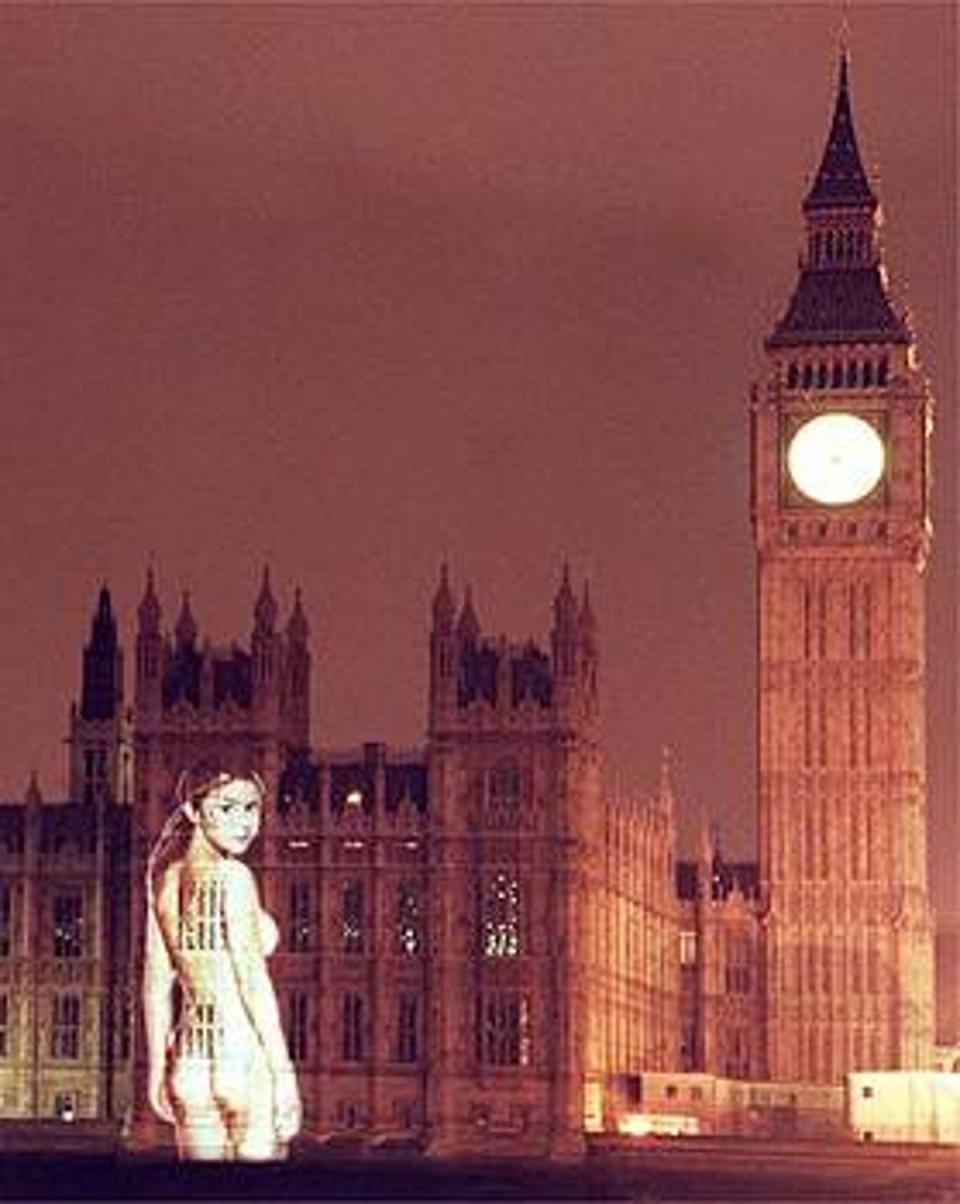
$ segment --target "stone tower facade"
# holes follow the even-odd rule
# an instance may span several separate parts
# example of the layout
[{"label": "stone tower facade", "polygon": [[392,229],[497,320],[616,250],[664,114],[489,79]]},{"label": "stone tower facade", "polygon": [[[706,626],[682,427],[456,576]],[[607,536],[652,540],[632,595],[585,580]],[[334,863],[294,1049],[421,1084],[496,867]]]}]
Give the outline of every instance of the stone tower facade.
[{"label": "stone tower facade", "polygon": [[92,623],[90,639],[83,651],[81,693],[79,703],[71,706],[68,743],[70,750],[68,780],[68,791],[70,799],[87,803],[105,802],[130,803],[133,789],[132,732],[131,714],[124,705],[123,657],[109,591],[105,585],[101,589]]},{"label": "stone tower facade", "polygon": [[617,1075],[640,1063],[656,1068],[672,1065],[676,1055],[676,909],[670,880],[676,834],[670,796],[643,804],[611,799],[603,791],[598,725],[596,626],[587,590],[578,602],[565,569],[554,603],[549,655],[532,643],[483,638],[469,590],[458,614],[444,573],[433,604],[428,749],[431,812],[432,1000],[428,1021],[433,1060],[428,1081],[427,1129],[434,1150],[489,1150],[492,1132],[517,1145],[564,1155],[580,1149],[585,1125],[602,1124],[604,1111],[613,1105]]},{"label": "stone tower facade", "polygon": [[829,138],[816,178],[803,204],[806,240],[793,297],[766,345],[767,379],[753,394],[752,515],[759,572],[759,812],[767,1068],[770,1078],[832,1083],[852,1069],[926,1067],[932,1054],[932,923],[927,891],[924,663],[924,568],[930,548],[929,489],[933,402],[906,318],[891,301],[881,254],[879,204],[862,165],[852,119],[847,60],[844,54]]}]

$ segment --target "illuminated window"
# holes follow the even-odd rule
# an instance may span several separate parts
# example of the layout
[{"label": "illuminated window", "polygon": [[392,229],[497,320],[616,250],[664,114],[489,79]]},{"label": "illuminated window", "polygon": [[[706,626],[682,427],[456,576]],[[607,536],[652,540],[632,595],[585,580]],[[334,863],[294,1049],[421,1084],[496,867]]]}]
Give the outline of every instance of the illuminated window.
[{"label": "illuminated window", "polygon": [[696,965],[698,953],[697,944],[697,935],[695,931],[683,931],[679,934],[680,954],[680,962],[681,966],[688,967]]},{"label": "illuminated window", "polygon": [[418,997],[414,994],[400,994],[398,1001],[396,1042],[395,1051],[397,1061],[403,1063],[415,1063],[419,1057],[419,1014]]},{"label": "illuminated window", "polygon": [[53,998],[50,1051],[51,1057],[57,1059],[78,1059],[80,1054],[80,1027],[81,1005],[80,998],[73,994],[57,994]]},{"label": "illuminated window", "polygon": [[288,940],[290,950],[294,952],[304,952],[312,949],[313,939],[313,895],[311,882],[299,880],[290,883],[288,917],[289,921]]},{"label": "illuminated window", "polygon": [[365,948],[364,931],[364,890],[362,881],[355,879],[344,882],[342,890],[341,912],[342,948],[346,954],[362,954]]},{"label": "illuminated window", "polygon": [[479,1063],[495,1066],[529,1066],[531,1061],[531,1028],[529,996],[517,991],[481,992],[476,999],[476,1057]]},{"label": "illuminated window", "polygon": [[347,806],[353,808],[361,808],[364,800],[362,791],[358,789],[352,789],[346,794],[345,801]]},{"label": "illuminated window", "polygon": [[412,956],[420,954],[422,947],[421,915],[418,889],[415,884],[405,880],[398,885],[396,904],[396,930],[399,949],[401,953]]},{"label": "illuminated window", "polygon": [[483,956],[494,958],[517,956],[521,951],[521,889],[519,881],[514,877],[505,873],[498,873],[483,883],[480,904],[480,937]]},{"label": "illuminated window", "polygon": [[342,1058],[346,1061],[361,1061],[364,1056],[364,1002],[362,996],[355,992],[348,992],[343,996],[342,1011]]},{"label": "illuminated window", "polygon": [[12,894],[11,887],[7,884],[0,884],[0,957],[10,957],[12,946]]},{"label": "illuminated window", "polygon": [[295,990],[290,993],[288,1003],[287,1041],[291,1059],[295,1062],[303,1062],[308,1059],[309,1049],[309,997],[305,991]]},{"label": "illuminated window", "polygon": [[82,956],[83,948],[83,914],[82,897],[79,891],[66,891],[55,894],[53,901],[53,955],[57,958],[76,958]]},{"label": "illuminated window", "polygon": [[0,1058],[6,1058],[9,1054],[10,1049],[9,1030],[9,996],[5,993],[0,995]]}]

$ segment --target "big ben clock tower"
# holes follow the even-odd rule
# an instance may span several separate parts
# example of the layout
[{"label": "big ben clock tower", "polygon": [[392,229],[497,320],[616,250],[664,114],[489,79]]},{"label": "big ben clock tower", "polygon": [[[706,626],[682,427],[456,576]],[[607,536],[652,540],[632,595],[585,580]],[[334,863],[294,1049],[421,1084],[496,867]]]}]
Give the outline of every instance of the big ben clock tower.
[{"label": "big ben clock tower", "polygon": [[924,659],[924,567],[930,549],[929,456],[933,400],[917,360],[913,334],[889,296],[879,240],[880,208],[862,164],[854,130],[845,53],[824,157],[803,206],[806,239],[795,289],[782,319],[766,342],[767,379],[753,397],[752,517],[758,558],[759,692],[759,828],[761,873],[766,894],[764,932],[767,1068],[772,1079],[835,1083],[849,1070],[927,1067],[932,1053],[932,924],[927,890]]}]

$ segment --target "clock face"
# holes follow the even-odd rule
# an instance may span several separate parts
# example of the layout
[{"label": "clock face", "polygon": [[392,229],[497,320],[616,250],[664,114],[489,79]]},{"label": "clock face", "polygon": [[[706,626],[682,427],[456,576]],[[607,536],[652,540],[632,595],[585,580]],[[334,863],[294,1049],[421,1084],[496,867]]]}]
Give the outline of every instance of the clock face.
[{"label": "clock face", "polygon": [[791,438],[787,449],[787,466],[791,480],[800,492],[813,501],[828,505],[841,505],[859,501],[873,490],[884,472],[886,456],[883,440],[874,426],[862,418],[848,413],[836,412],[818,415],[801,425]]}]

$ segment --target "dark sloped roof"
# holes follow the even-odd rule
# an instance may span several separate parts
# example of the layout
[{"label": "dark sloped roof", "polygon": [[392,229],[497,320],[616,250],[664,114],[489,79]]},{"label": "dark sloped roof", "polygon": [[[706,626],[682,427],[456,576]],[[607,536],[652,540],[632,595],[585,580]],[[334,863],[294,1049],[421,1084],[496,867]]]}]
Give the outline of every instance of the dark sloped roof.
[{"label": "dark sloped roof", "polygon": [[815,181],[805,201],[805,209],[844,207],[876,207],[877,200],[870,186],[861,160],[854,128],[849,93],[847,58],[845,54],[841,61],[840,81],[831,126],[823,156]]},{"label": "dark sloped roof", "polygon": [[855,268],[805,269],[801,274],[786,313],[767,342],[769,348],[822,343],[853,342],[883,342],[908,343],[913,340],[905,321],[895,313],[877,266]]}]

